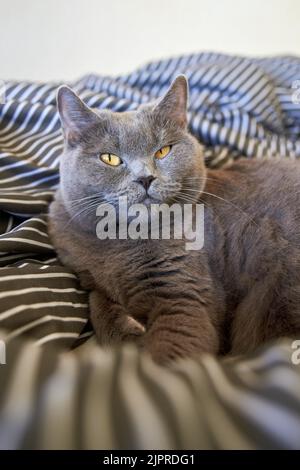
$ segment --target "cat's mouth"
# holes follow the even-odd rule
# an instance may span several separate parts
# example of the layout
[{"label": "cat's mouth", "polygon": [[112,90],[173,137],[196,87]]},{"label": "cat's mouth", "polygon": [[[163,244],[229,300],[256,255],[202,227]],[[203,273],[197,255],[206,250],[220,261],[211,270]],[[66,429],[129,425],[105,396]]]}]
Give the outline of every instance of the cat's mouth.
[{"label": "cat's mouth", "polygon": [[142,195],[133,202],[135,204],[142,204],[148,207],[152,205],[167,204],[171,204],[175,201],[173,201],[173,197],[169,195],[168,196],[164,195],[162,196],[160,195],[154,196],[146,192],[146,193]]},{"label": "cat's mouth", "polygon": [[141,203],[143,203],[143,204],[148,206],[152,204],[157,204],[159,201],[156,199],[152,197],[147,194],[146,194],[142,200]]}]

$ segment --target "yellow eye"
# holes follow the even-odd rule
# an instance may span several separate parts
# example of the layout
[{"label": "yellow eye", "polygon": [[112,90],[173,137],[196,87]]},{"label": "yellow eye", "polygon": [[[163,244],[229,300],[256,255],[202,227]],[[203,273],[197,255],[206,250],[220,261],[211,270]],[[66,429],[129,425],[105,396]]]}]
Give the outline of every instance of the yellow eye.
[{"label": "yellow eye", "polygon": [[163,147],[156,152],[154,156],[158,159],[162,159],[166,157],[169,153],[171,150],[171,146],[169,145],[164,147]]},{"label": "yellow eye", "polygon": [[122,162],[122,160],[116,155],[109,153],[104,153],[100,155],[100,157],[101,161],[111,166],[119,166]]}]

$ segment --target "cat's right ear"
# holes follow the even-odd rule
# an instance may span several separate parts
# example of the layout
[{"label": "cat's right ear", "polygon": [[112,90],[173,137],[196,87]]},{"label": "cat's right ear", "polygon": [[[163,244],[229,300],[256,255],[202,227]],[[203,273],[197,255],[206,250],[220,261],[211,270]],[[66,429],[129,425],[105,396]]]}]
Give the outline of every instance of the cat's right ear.
[{"label": "cat's right ear", "polygon": [[60,118],[65,139],[69,145],[74,145],[80,141],[80,139],[87,128],[97,121],[97,115],[78,97],[76,93],[67,86],[62,86],[58,88],[57,97],[57,105]]}]

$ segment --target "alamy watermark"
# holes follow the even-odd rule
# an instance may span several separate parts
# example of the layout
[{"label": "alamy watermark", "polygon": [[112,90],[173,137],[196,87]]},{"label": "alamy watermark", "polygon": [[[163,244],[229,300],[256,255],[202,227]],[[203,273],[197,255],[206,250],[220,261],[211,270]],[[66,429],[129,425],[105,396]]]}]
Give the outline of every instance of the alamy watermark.
[{"label": "alamy watermark", "polygon": [[300,363],[300,340],[294,340],[291,346],[292,349],[294,349],[294,351],[291,356],[291,360],[294,365],[299,365]]},{"label": "alamy watermark", "polygon": [[6,101],[6,89],[5,82],[1,80],[0,81],[0,104],[4,104]]},{"label": "alamy watermark", "polygon": [[186,250],[199,250],[203,248],[204,244],[204,204],[186,204],[182,205],[177,203],[170,205],[164,203],[147,205],[141,203],[128,206],[127,195],[119,198],[117,207],[109,203],[98,206],[95,214],[102,219],[96,224],[96,234],[98,238],[102,240],[109,239],[130,239],[135,240],[142,239],[144,240],[149,239],[153,240],[184,239]]},{"label": "alamy watermark", "polygon": [[6,363],[6,345],[4,341],[2,340],[0,340],[0,365],[5,365]]}]

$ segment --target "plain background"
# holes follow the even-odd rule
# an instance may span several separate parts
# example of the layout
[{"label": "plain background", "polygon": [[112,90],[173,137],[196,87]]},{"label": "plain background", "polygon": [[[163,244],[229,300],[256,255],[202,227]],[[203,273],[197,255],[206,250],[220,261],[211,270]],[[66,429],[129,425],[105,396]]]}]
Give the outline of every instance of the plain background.
[{"label": "plain background", "polygon": [[84,0],[0,0],[0,62],[1,66],[0,79],[57,80],[72,80],[90,72],[108,75],[120,74],[128,72],[150,60],[175,55],[206,50],[257,56],[280,54],[300,54],[300,0]]}]

